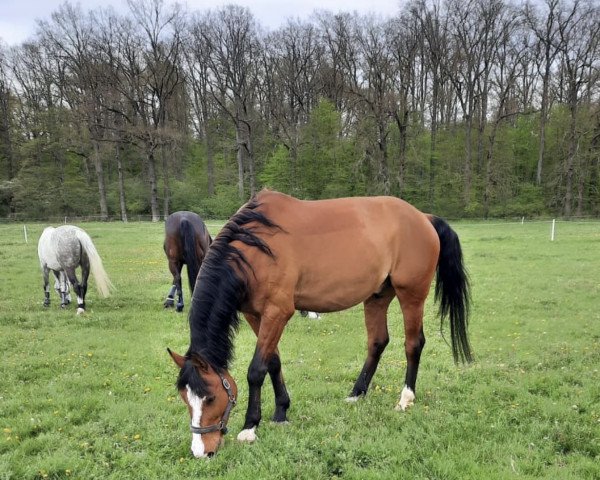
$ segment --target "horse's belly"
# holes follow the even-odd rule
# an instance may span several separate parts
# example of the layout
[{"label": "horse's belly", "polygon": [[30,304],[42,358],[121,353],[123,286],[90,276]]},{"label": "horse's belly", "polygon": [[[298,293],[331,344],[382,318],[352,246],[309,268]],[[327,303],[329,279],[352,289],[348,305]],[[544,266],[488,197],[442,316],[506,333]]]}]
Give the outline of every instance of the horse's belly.
[{"label": "horse's belly", "polygon": [[325,312],[330,312],[344,310],[360,303],[379,291],[388,274],[387,269],[380,265],[378,267],[368,268],[352,268],[340,266],[333,270],[327,271],[318,268],[304,275],[296,290],[295,297],[295,305],[297,309]]}]

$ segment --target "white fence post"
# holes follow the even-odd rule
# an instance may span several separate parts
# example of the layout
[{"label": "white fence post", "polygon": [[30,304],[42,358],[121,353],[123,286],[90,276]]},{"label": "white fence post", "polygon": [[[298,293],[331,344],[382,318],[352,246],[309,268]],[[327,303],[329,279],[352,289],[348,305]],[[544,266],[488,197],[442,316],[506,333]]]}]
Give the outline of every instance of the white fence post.
[{"label": "white fence post", "polygon": [[24,237],[26,245],[28,242],[28,238],[26,225],[24,225],[23,227],[24,233]]},{"label": "white fence post", "polygon": [[555,219],[552,220],[551,235],[551,241],[554,241],[555,237]]}]

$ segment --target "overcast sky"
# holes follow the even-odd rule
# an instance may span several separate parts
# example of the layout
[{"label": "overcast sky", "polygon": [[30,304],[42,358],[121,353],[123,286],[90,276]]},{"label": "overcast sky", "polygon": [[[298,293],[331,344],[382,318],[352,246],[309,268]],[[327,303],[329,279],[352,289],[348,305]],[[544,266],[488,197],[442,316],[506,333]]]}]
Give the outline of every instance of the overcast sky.
[{"label": "overcast sky", "polygon": [[[191,10],[198,10],[202,11],[219,6],[232,3],[248,7],[262,26],[268,29],[273,29],[284,23],[287,18],[296,17],[306,20],[315,9],[322,9],[329,10],[335,13],[342,11],[366,13],[371,12],[384,17],[393,15],[398,11],[399,0],[240,0],[236,1],[216,0],[188,0],[178,2],[187,6]],[[0,37],[7,45],[17,45],[33,36],[37,27],[36,19],[49,19],[50,14],[62,4],[65,0],[0,0]],[[70,2],[74,4],[80,3],[84,10],[91,10],[101,6],[106,6],[110,5],[120,12],[128,12],[125,0],[84,0],[79,2],[75,1]]]}]

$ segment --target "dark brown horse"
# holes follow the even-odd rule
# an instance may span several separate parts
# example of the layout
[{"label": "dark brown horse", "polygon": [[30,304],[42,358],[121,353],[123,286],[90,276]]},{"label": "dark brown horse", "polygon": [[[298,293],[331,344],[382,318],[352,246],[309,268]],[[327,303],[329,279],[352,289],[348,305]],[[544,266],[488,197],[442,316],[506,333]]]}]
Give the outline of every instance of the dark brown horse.
[{"label": "dark brown horse", "polygon": [[165,225],[165,231],[164,250],[168,260],[169,268],[173,276],[173,285],[164,303],[165,308],[174,307],[174,295],[177,291],[178,300],[176,306],[176,311],[181,312],[184,306],[181,278],[182,266],[186,264],[189,282],[190,292],[194,291],[197,276],[201,265],[212,239],[201,217],[193,212],[185,211],[178,211],[168,216]]},{"label": "dark brown horse", "polygon": [[230,411],[236,400],[237,388],[228,371],[238,319],[237,312],[242,312],[258,338],[254,356],[248,370],[249,400],[243,429],[238,436],[239,441],[254,441],[256,428],[261,420],[261,388],[266,375],[270,376],[275,393],[274,422],[285,422],[290,401],[282,375],[278,344],[284,328],[296,309],[323,312],[339,311],[363,302],[368,341],[366,360],[348,399],[354,401],[366,393],[388,340],[387,309],[394,297],[398,298],[404,319],[407,366],[404,386],[396,408],[402,410],[413,404],[420,357],[425,341],[423,330],[423,309],[433,278],[437,270],[436,297],[439,301],[442,320],[449,315],[452,347],[455,360],[471,360],[467,331],[469,288],[458,237],[444,220],[422,213],[404,201],[393,197],[348,198],[318,201],[302,201],[273,191],[263,191],[254,197],[231,218],[215,239],[202,265],[190,312],[191,343],[184,357],[168,350],[180,369],[177,386],[191,413],[192,451],[196,457],[211,456],[220,445]]}]

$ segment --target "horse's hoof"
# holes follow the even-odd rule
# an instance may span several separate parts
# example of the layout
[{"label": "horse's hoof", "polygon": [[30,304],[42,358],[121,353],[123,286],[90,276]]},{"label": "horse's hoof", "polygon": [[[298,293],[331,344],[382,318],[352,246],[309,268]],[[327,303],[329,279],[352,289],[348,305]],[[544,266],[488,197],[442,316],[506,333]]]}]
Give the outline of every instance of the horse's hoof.
[{"label": "horse's hoof", "polygon": [[43,303],[43,307],[47,307],[46,308],[50,306],[50,302],[48,301],[44,301]]},{"label": "horse's hoof", "polygon": [[65,303],[61,303],[61,308],[64,309],[65,309],[67,305]]},{"label": "horse's hoof", "polygon": [[85,313],[85,310],[82,308],[80,306],[77,310],[76,314],[79,315]]},{"label": "horse's hoof", "polygon": [[164,308],[173,308],[174,306],[174,301],[171,299],[167,299],[164,303]]},{"label": "horse's hoof", "polygon": [[355,403],[359,401],[361,397],[362,396],[348,396],[350,397],[346,397],[345,400],[348,403]]},{"label": "horse's hoof", "polygon": [[257,440],[257,435],[256,437],[255,431],[256,427],[252,427],[251,429],[247,429],[243,430],[238,434],[237,439],[238,441],[243,442],[252,443]]},{"label": "horse's hoof", "polygon": [[276,425],[289,425],[290,423],[287,419],[283,420],[278,420],[274,418],[272,419],[271,420],[271,424]]},{"label": "horse's hoof", "polygon": [[176,311],[180,313],[181,312],[183,311],[184,305],[182,305],[178,304],[176,307]]},{"label": "horse's hoof", "polygon": [[397,411],[406,411],[406,409],[414,405],[415,395],[413,391],[409,388],[405,386],[402,391],[400,400],[394,409]]}]

